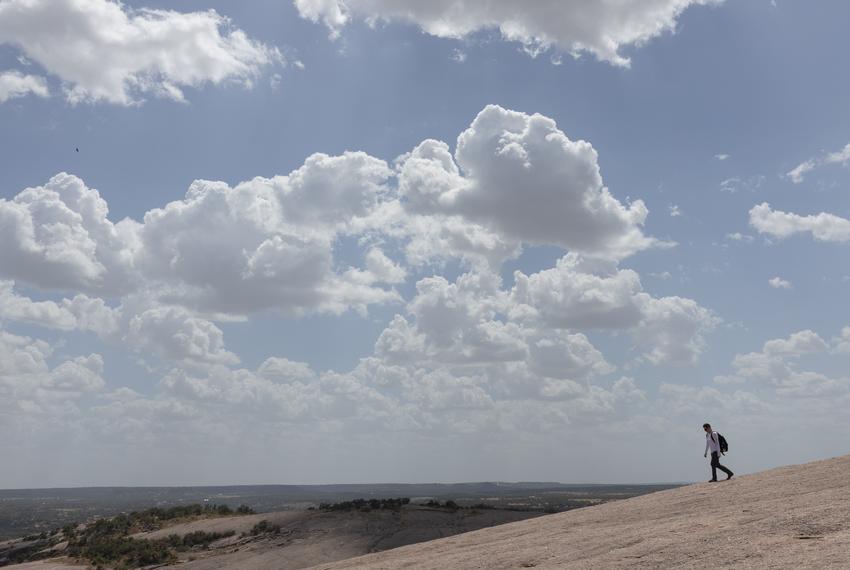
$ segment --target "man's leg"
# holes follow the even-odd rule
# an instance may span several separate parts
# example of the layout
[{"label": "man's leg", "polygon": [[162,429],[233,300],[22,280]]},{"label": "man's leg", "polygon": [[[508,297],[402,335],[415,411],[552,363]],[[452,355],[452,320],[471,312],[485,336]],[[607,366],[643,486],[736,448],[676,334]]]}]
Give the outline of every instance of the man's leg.
[{"label": "man's leg", "polygon": [[717,452],[711,452],[711,463],[712,477],[711,481],[717,481],[717,475],[716,470],[719,465],[719,458]]},{"label": "man's leg", "polygon": [[721,464],[719,462],[719,457],[717,457],[717,463],[716,468],[718,468],[727,474],[727,479],[731,478],[733,476],[733,472]]}]

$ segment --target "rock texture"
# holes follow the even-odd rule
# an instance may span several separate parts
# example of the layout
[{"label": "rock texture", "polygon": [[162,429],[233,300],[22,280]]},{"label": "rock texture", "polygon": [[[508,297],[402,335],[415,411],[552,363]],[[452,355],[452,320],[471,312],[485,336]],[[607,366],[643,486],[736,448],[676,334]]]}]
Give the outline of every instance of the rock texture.
[{"label": "rock texture", "polygon": [[791,568],[850,569],[850,455],[803,465],[785,467],[716,483],[701,483],[621,501],[500,526],[315,567],[323,569],[479,569],[526,568],[590,569],[690,568],[781,569]]}]

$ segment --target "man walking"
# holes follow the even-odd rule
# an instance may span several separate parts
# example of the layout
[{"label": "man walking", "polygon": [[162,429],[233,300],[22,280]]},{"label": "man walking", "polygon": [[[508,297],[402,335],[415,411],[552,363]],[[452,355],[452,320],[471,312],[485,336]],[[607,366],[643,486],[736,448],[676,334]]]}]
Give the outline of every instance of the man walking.
[{"label": "man walking", "polygon": [[703,426],[706,436],[706,445],[704,455],[705,458],[710,450],[711,454],[711,459],[712,479],[708,482],[717,482],[717,468],[728,474],[726,480],[732,479],[733,472],[719,463],[719,457],[722,453],[720,445],[720,434],[712,430],[710,424],[706,423]]}]

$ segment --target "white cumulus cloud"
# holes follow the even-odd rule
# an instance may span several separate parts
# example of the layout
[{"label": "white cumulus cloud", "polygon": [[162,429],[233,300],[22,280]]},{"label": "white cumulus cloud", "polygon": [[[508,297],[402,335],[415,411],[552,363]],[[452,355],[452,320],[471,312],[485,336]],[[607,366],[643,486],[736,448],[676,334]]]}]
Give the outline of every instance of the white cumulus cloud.
[{"label": "white cumulus cloud", "polygon": [[49,96],[49,91],[45,79],[36,75],[24,74],[14,70],[10,71],[0,72],[0,104],[14,98],[22,97],[28,94],[33,94],[43,98]]},{"label": "white cumulus cloud", "polygon": [[33,421],[32,429],[43,428],[42,420],[56,421],[60,416],[78,414],[75,400],[85,393],[97,392],[105,386],[102,356],[95,354],[71,358],[52,364],[53,350],[47,342],[14,334],[0,328],[0,426],[5,430],[19,429]]},{"label": "white cumulus cloud", "polygon": [[407,211],[420,214],[458,215],[506,239],[522,243],[558,245],[572,251],[619,259],[660,243],[644,235],[641,229],[649,211],[641,200],[637,200],[626,206],[616,199],[603,184],[595,149],[587,141],[571,141],[550,118],[510,111],[491,104],[480,112],[469,128],[459,136],[454,158],[445,143],[429,140],[420,144],[401,164],[399,186]]},{"label": "white cumulus cloud", "polygon": [[370,21],[399,21],[416,25],[429,34],[440,37],[461,38],[482,30],[496,29],[506,41],[520,42],[531,54],[551,48],[570,53],[577,57],[583,52],[591,53],[599,60],[622,66],[629,66],[629,59],[620,53],[621,48],[633,45],[641,45],[663,33],[675,30],[677,18],[689,6],[719,3],[714,0],[633,0],[626,2],[616,2],[589,0],[540,0],[533,2],[518,0],[430,0],[426,2],[415,0],[294,0],[301,16],[327,25],[335,37],[352,18]]},{"label": "white cumulus cloud", "polygon": [[129,289],[133,281],[131,275],[132,257],[136,243],[137,223],[127,220],[114,224],[109,220],[107,203],[96,190],[88,188],[80,178],[60,172],[43,186],[27,188],[10,200],[0,199],[0,242],[4,243],[0,251],[0,277],[23,281],[45,289],[77,290],[115,293]]},{"label": "white cumulus cloud", "polygon": [[119,311],[108,306],[102,299],[89,297],[81,293],[70,299],[63,299],[58,302],[50,300],[38,301],[17,293],[14,289],[14,281],[0,281],[0,321],[5,320],[27,323],[60,330],[77,330],[92,331],[104,337],[116,331],[118,327]]},{"label": "white cumulus cloud", "polygon": [[850,220],[831,214],[823,212],[813,215],[800,215],[772,209],[767,202],[755,206],[749,211],[750,224],[759,232],[779,238],[783,238],[800,233],[809,233],[818,241],[843,243],[850,242]]},{"label": "white cumulus cloud", "polygon": [[[792,334],[787,338],[774,339],[766,342],[762,351],[736,355],[733,361],[734,374],[716,377],[715,382],[719,384],[751,384],[754,389],[763,388],[770,390],[773,397],[789,399],[796,406],[812,406],[814,414],[823,413],[829,408],[843,409],[850,398],[850,380],[846,377],[835,377],[813,370],[800,370],[799,359],[804,356],[828,353],[831,346],[812,330],[804,330]],[[837,348],[841,346],[841,339],[834,341]]]},{"label": "white cumulus cloud", "polygon": [[642,358],[654,364],[668,362],[693,364],[706,347],[705,336],[721,322],[712,312],[690,299],[679,297],[655,298],[643,291],[639,276],[635,271],[608,266],[594,267],[573,254],[558,260],[557,266],[531,275],[515,272],[515,285],[510,294],[517,306],[512,309],[517,318],[539,320],[549,327],[630,331],[639,347],[645,350]]},{"label": "white cumulus cloud", "polygon": [[195,364],[236,364],[240,361],[237,356],[225,349],[222,331],[210,321],[192,316],[184,309],[173,307],[159,307],[147,310],[133,317],[129,322],[128,331],[124,340],[138,352],[155,354],[170,364],[178,363]]},{"label": "white cumulus cloud", "polygon": [[199,180],[194,182],[184,198],[146,213],[139,235],[142,243],[135,263],[148,278],[162,287],[161,298],[213,313],[241,314],[273,309],[293,315],[313,311],[339,313],[351,308],[393,301],[399,298],[394,291],[371,286],[377,280],[396,282],[401,275],[375,253],[367,259],[372,270],[383,273],[374,279],[362,279],[362,273],[338,273],[334,266],[333,241],[358,219],[366,216],[376,207],[389,173],[386,164],[363,153],[347,153],[338,157],[314,155],[289,175],[270,179],[256,178],[232,188],[224,183]]},{"label": "white cumulus cloud", "polygon": [[63,82],[67,99],[72,103],[102,101],[125,105],[137,103],[144,94],[184,101],[183,88],[201,86],[207,83],[237,82],[248,86],[264,67],[280,59],[279,51],[250,38],[241,30],[232,27],[228,19],[213,10],[185,13],[169,10],[140,8],[135,10],[113,0],[4,0],[0,5],[0,43],[16,46],[29,59]]}]

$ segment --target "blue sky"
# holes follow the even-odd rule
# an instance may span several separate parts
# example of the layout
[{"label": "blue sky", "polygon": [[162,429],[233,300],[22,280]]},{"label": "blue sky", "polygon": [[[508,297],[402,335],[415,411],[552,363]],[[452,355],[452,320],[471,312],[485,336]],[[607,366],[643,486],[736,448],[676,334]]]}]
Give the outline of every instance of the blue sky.
[{"label": "blue sky", "polygon": [[[732,467],[746,472],[845,452],[850,324],[842,304],[848,285],[848,111],[843,58],[850,7],[841,2],[700,2],[678,11],[664,0],[631,2],[627,30],[606,12],[575,25],[582,1],[556,5],[556,17],[541,17],[513,2],[437,2],[465,10],[437,15],[414,7],[401,16],[391,2],[347,2],[344,21],[331,22],[330,2],[182,2],[177,12],[166,2],[61,2],[69,23],[61,36],[40,5],[1,0],[0,10],[0,235],[5,242],[0,259],[0,445],[16,466],[0,476],[0,487],[99,484],[163,484],[463,480],[660,481],[700,479],[701,422],[711,420],[733,443]],[[137,26],[144,41],[108,39],[123,26]],[[608,52],[599,38],[615,39],[617,51]],[[522,21],[522,38],[504,30]],[[90,59],[82,45],[108,55]]]}]

